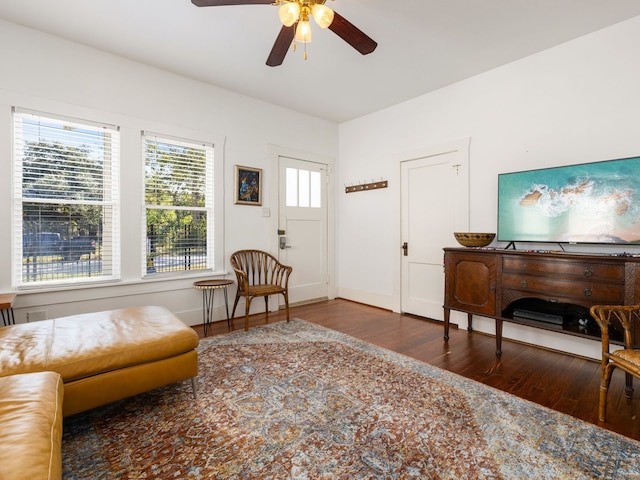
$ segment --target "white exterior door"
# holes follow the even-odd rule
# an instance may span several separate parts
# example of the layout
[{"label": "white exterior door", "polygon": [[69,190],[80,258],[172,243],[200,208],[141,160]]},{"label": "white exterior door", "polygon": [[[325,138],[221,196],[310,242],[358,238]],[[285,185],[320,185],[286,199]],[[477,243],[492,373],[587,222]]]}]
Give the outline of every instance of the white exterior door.
[{"label": "white exterior door", "polygon": [[401,256],[401,293],[402,311],[408,313],[443,321],[444,278],[443,263],[443,247],[456,246],[453,231],[467,231],[469,225],[468,178],[468,141],[427,150],[412,156],[401,162],[401,238],[402,243]]},{"label": "white exterior door", "polygon": [[302,303],[328,298],[328,275],[327,271],[328,255],[327,177],[328,173],[327,165],[309,161],[279,156],[279,202],[278,249],[280,261],[294,268],[289,281],[289,304]]}]

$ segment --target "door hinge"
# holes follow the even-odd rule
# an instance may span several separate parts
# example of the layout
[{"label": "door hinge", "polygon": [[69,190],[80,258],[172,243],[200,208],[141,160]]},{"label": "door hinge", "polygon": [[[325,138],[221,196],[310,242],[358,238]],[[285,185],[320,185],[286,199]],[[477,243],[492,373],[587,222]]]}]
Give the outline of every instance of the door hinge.
[{"label": "door hinge", "polygon": [[331,167],[329,166],[325,166],[327,167],[320,168],[320,170],[325,172],[324,176],[325,178],[325,182],[328,186],[329,183],[331,171]]}]

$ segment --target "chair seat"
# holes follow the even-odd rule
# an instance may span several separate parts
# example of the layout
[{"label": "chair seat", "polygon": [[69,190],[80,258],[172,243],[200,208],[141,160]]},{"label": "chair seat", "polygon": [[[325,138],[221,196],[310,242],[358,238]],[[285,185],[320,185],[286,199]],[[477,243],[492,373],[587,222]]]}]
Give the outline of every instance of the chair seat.
[{"label": "chair seat", "polygon": [[622,364],[628,364],[636,368],[640,369],[640,350],[621,349],[613,352],[609,353],[609,357],[613,360],[618,362]]},{"label": "chair seat", "polygon": [[276,285],[266,284],[259,285],[253,285],[248,288],[248,294],[254,296],[260,296],[278,294],[282,293],[286,290],[284,288]]}]

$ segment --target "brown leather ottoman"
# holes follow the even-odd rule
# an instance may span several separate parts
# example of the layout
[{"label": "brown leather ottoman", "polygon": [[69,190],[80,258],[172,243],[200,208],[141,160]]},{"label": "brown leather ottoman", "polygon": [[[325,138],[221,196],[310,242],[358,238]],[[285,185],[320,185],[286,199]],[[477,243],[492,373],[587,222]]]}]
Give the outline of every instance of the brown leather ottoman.
[{"label": "brown leather ottoman", "polygon": [[195,394],[195,378],[198,372],[198,357],[195,349],[199,342],[198,335],[168,310],[162,307],[147,306],[84,314],[0,328],[0,376],[42,371],[53,371],[60,374],[64,383],[64,395],[63,414],[67,416],[175,382],[191,378]]},{"label": "brown leather ottoman", "polygon": [[52,372],[39,372],[35,373],[13,375],[0,378],[0,478],[13,480],[60,479],[62,475],[61,445],[63,428],[62,419],[63,385],[59,374]]}]

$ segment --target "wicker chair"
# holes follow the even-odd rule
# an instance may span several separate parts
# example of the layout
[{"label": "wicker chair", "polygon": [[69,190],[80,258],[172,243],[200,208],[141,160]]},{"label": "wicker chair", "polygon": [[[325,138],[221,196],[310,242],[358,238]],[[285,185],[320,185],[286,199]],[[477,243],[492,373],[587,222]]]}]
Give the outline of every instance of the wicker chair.
[{"label": "wicker chair", "polygon": [[245,330],[248,330],[248,323],[251,300],[255,297],[264,296],[267,322],[269,312],[268,303],[269,295],[283,294],[287,321],[289,321],[288,280],[292,271],[292,267],[281,264],[275,257],[268,253],[257,250],[241,250],[231,254],[230,263],[236,274],[238,286],[231,316],[233,320],[240,297],[245,297]]},{"label": "wicker chair", "polygon": [[[634,335],[637,321],[640,320],[640,305],[630,306],[597,305],[591,307],[590,312],[600,326],[602,339],[601,384],[599,398],[599,420],[605,422],[607,402],[607,395],[613,371],[616,367],[624,371],[626,383],[625,394],[627,398],[631,398],[633,391],[633,377],[640,378],[640,350],[634,348]],[[610,326],[623,329],[624,335],[624,349],[610,351]]]}]

